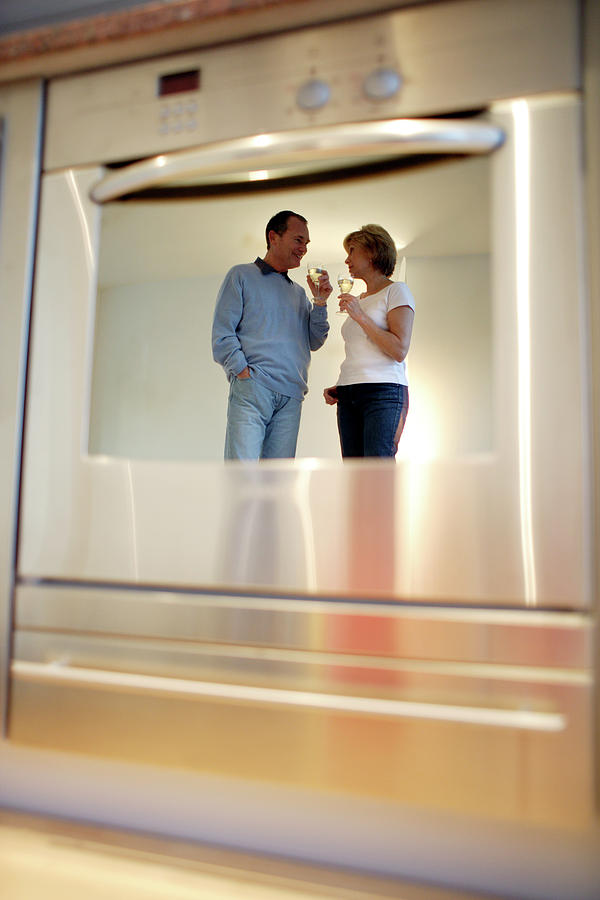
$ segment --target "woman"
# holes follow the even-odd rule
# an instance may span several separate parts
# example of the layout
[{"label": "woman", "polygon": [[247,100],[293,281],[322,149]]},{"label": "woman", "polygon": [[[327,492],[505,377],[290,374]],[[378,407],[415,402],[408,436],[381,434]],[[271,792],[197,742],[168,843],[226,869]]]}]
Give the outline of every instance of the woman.
[{"label": "woman", "polygon": [[326,404],[336,405],[342,457],[395,457],[408,410],[409,400],[404,361],[409,349],[414,317],[414,300],[407,284],[390,279],[396,264],[396,248],[390,235],[380,226],[371,224],[347,235],[343,243],[347,254],[346,263],[352,276],[365,282],[367,290],[358,297],[345,293],[340,295],[340,310],[349,314],[341,329],[346,353],[337,384],[323,391]]}]

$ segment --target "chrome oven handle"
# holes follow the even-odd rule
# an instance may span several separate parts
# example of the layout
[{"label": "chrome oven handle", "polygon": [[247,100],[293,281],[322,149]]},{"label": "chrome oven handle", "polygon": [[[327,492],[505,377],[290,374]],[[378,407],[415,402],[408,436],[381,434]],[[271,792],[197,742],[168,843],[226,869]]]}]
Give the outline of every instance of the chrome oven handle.
[{"label": "chrome oven handle", "polygon": [[394,119],[336,125],[249,136],[204,145],[187,150],[161,154],[110,172],[92,187],[90,195],[95,202],[102,203],[142,190],[160,186],[170,181],[185,183],[193,179],[194,184],[212,184],[229,181],[236,177],[247,180],[261,180],[297,172],[299,165],[303,171],[319,172],[367,162],[378,162],[418,154],[440,155],[445,154],[477,155],[491,152],[502,144],[505,135],[497,125],[474,119]]},{"label": "chrome oven handle", "polygon": [[195,698],[206,698],[253,705],[306,708],[397,719],[420,719],[516,729],[521,731],[556,732],[564,730],[567,725],[566,718],[561,712],[542,712],[524,709],[466,706],[326,693],[194,680],[126,672],[73,667],[61,662],[45,663],[14,661],[11,667],[11,676],[22,681],[42,682],[137,693]]}]

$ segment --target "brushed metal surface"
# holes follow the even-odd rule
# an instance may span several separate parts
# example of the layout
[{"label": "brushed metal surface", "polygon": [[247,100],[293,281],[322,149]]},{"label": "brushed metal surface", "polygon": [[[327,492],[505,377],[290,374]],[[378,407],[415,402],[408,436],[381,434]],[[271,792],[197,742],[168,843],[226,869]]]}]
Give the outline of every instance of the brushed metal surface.
[{"label": "brushed metal surface", "polygon": [[[347,710],[337,697],[337,708],[293,703],[293,690],[284,703],[249,702],[224,692],[182,693],[175,684],[172,691],[141,690],[124,677],[119,688],[100,678],[55,682],[15,666],[12,683],[10,736],[12,743],[183,769],[190,771],[288,785],[310,792],[345,793],[348,798],[367,796],[418,809],[486,816],[488,821],[499,820],[533,824],[588,824],[593,818],[591,783],[590,686],[546,686],[543,692],[517,682],[503,682],[504,698],[512,697],[513,710],[504,709],[505,727],[486,723],[485,709],[491,721],[493,706],[476,708],[460,722],[455,705],[445,703],[446,717],[431,700],[431,715],[399,717],[364,713],[354,701]],[[558,724],[558,730],[517,727],[533,696],[542,707],[539,722]],[[408,708],[423,710],[428,704],[407,700]]]},{"label": "brushed metal surface", "polygon": [[590,643],[594,625],[584,614],[412,607],[271,598],[199,596],[153,591],[93,590],[73,586],[21,585],[18,590],[12,676],[10,738],[14,743],[238,778],[257,779],[299,788],[384,799],[398,804],[520,822],[584,824],[593,816],[591,707],[593,683]]},{"label": "brushed metal surface", "polygon": [[[589,603],[588,560],[593,553],[588,526],[587,444],[585,346],[578,265],[556,268],[555,261],[572,257],[578,223],[576,189],[566,207],[533,206],[532,304],[516,313],[514,209],[506,202],[494,225],[497,273],[495,311],[499,319],[508,311],[510,328],[498,330],[498,395],[504,395],[496,423],[500,477],[494,460],[480,460],[496,490],[447,463],[412,465],[439,513],[430,475],[437,467],[448,491],[448,508],[461,509],[456,535],[449,515],[418,521],[417,572],[429,588],[438,575],[453,589],[439,598],[406,576],[406,556],[399,562],[372,543],[369,570],[362,570],[356,551],[348,568],[358,599],[408,587],[402,599],[465,603],[461,567],[478,579],[472,602],[529,606],[530,610],[403,609],[402,624],[378,609],[375,625],[360,611],[337,643],[288,603],[316,604],[279,598],[276,590],[303,593],[306,570],[292,569],[289,549],[283,576],[267,556],[251,559],[258,543],[248,538],[245,557],[232,570],[240,590],[255,590],[266,579],[272,596],[259,600],[185,597],[167,589],[147,597],[130,590],[77,592],[74,587],[21,585],[15,646],[17,660],[136,673],[236,684],[244,673],[244,684],[362,696],[406,697],[409,703],[487,703],[563,716],[567,727],[554,734],[425,721],[370,725],[374,717],[310,710],[276,718],[236,705],[135,693],[63,684],[14,676],[12,740],[3,745],[3,800],[140,828],[159,820],[165,831],[352,865],[363,865],[509,892],[501,873],[510,872],[510,896],[596,897],[598,848],[594,819],[588,618],[577,613],[537,613],[536,604],[572,609]],[[180,482],[163,468],[168,485],[157,489],[157,468],[125,464],[116,494],[107,497],[115,478],[114,460],[85,460],[83,427],[69,425],[63,447],[47,442],[31,496],[41,487],[36,515],[28,511],[28,563],[33,574],[137,581],[161,576],[175,565],[187,584],[195,584],[214,548],[211,535],[182,527],[174,539],[185,547],[161,553],[175,518],[163,526],[161,499],[173,488],[193,527],[198,509],[216,510],[221,483],[214,472],[194,491],[189,468]],[[536,161],[532,200],[579,170],[577,141],[548,168]],[[55,310],[68,336],[41,375],[42,382],[64,354],[77,374],[80,307],[72,302]],[[253,514],[274,524],[273,484],[295,484],[292,475],[265,476],[250,479]],[[573,130],[577,113],[555,129],[537,131],[538,117],[518,113],[521,151],[526,137],[552,157],[557,133]],[[120,492],[142,502],[157,541],[140,568],[138,537]],[[510,594],[485,593],[490,567],[515,575]],[[327,470],[312,488],[326,491],[321,516],[348,493],[329,489]],[[494,501],[501,520],[521,538],[509,553],[493,517]],[[94,229],[85,235],[86,205],[81,215],[73,246],[93,248]],[[404,515],[405,477],[395,474],[392,507]],[[52,490],[53,452],[67,446],[70,453]],[[365,493],[379,483],[378,498],[390,497],[388,477],[364,482]],[[33,435],[47,441],[55,408],[48,403],[43,426]],[[78,388],[65,381],[67,403],[79,416]],[[494,183],[498,198],[506,193],[506,168]],[[519,483],[520,502],[498,502]],[[83,517],[63,513],[83,498]],[[430,811],[427,829],[418,818],[417,806]],[[78,299],[88,298],[89,280],[82,279]],[[331,595],[347,585],[336,572]],[[520,416],[518,441],[512,416],[516,405]],[[336,566],[344,554],[328,542]],[[277,625],[270,614],[274,601],[282,615]],[[523,348],[534,349],[529,372]],[[480,557],[468,551],[475,542],[485,553]],[[552,376],[553,405],[548,400],[548,374]],[[576,850],[594,840],[587,857]],[[66,422],[60,414],[53,426],[60,431]],[[183,565],[199,553],[200,566]],[[381,804],[365,811],[364,798]],[[459,829],[446,813],[457,810]],[[69,274],[80,277],[76,259]]]},{"label": "brushed metal surface", "polygon": [[268,708],[272,707],[297,708],[356,714],[370,717],[400,719],[424,719],[436,722],[449,722],[541,732],[561,732],[567,727],[567,716],[562,712],[499,708],[488,706],[465,705],[358,696],[345,693],[332,694],[322,691],[302,691],[242,684],[203,681],[125,672],[116,672],[48,663],[33,663],[14,661],[10,672],[19,680],[41,684],[77,686],[83,688],[116,690],[157,697],[194,698],[236,703],[245,706]]},{"label": "brushed metal surface", "polygon": [[91,197],[100,204],[146,188],[166,185],[202,185],[234,181],[247,182],[257,170],[268,170],[270,178],[340,169],[364,162],[373,163],[417,154],[444,155],[475,155],[489,153],[502,144],[503,134],[499,128],[485,122],[454,118],[450,120],[398,119],[325,126],[265,135],[256,135],[203,146],[197,149],[164,154],[107,173],[91,190]]},{"label": "brushed metal surface", "polygon": [[[600,245],[600,5],[587,1],[584,5],[584,120],[586,172],[586,277],[588,288],[589,310],[589,326],[591,337],[591,379],[590,402],[593,411],[591,424],[590,439],[595,476],[592,488],[594,492],[595,534],[600,536],[600,254],[597,249]],[[595,641],[595,670],[596,684],[600,683],[600,622],[597,618]],[[596,552],[594,567],[594,595],[596,599],[596,610],[600,599],[600,553]],[[596,802],[600,810],[600,753],[596,761]],[[600,735],[600,701],[595,707],[596,734]]]},{"label": "brushed metal surface", "polygon": [[4,732],[8,679],[12,593],[14,584],[14,566],[24,391],[31,295],[33,257],[42,129],[42,83],[38,79],[0,88],[0,150],[1,172],[0,195],[0,387],[0,734]]},{"label": "brushed metal surface", "polygon": [[[19,568],[20,576],[328,596],[573,609],[589,606],[591,542],[586,351],[587,343],[578,235],[581,224],[579,101],[568,95],[496,104],[490,116],[507,135],[507,143],[491,157],[492,182],[493,446],[490,453],[410,457],[398,462],[339,462],[309,458],[260,465],[169,462],[88,455],[87,448],[97,246],[101,212],[86,196],[102,170],[67,171],[46,176],[44,184],[27,426]],[[549,263],[548,248],[559,241],[560,249]],[[560,358],[560,376],[547,389]],[[556,429],[556,408],[561,409],[561,428]]]},{"label": "brushed metal surface", "polygon": [[[488,0],[485,4],[466,2],[428,5],[226,46],[56,79],[51,83],[45,169],[53,170],[68,166],[134,159],[213,141],[303,127],[385,117],[429,115],[482,108],[494,99],[573,89],[579,86],[577,4],[571,0]],[[383,65],[396,70],[404,78],[402,89],[389,100],[371,100],[365,92],[364,82]],[[157,82],[161,75],[199,68],[201,76],[200,90],[162,97],[157,96]],[[296,102],[297,93],[312,78],[330,85],[331,101],[318,110],[304,111]]]},{"label": "brushed metal surface", "polygon": [[[307,654],[343,654],[346,660],[368,657],[381,660],[384,666],[396,659],[444,663],[538,667],[565,671],[591,667],[592,661],[591,625],[588,616],[576,613],[467,609],[336,602],[275,598],[210,596],[172,592],[89,588],[81,586],[19,585],[16,592],[15,619],[17,642],[37,634],[63,641],[68,635],[95,640],[135,638],[152,642],[155,648],[176,642],[183,652],[186,645],[199,644],[215,653],[247,650],[248,657],[265,665],[269,651],[302,651]],[[41,657],[16,652],[17,659],[37,659]]]}]

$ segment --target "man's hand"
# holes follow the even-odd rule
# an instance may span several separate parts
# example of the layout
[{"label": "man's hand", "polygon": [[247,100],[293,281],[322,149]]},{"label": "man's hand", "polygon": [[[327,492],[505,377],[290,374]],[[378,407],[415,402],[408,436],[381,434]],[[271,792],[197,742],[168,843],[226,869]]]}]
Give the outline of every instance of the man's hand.
[{"label": "man's hand", "polygon": [[250,371],[248,366],[246,366],[241,372],[237,374],[237,378],[242,380],[246,379],[250,377]]},{"label": "man's hand", "polygon": [[324,269],[319,279],[318,285],[315,285],[310,277],[307,277],[307,282],[311,291],[314,304],[318,306],[326,306],[328,298],[332,292],[333,288],[330,282],[328,272]]}]

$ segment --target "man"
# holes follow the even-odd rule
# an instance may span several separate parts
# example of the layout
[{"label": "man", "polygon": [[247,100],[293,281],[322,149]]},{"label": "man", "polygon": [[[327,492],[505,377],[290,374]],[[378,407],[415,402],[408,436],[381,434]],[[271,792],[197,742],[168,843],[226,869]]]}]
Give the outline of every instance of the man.
[{"label": "man", "polygon": [[329,329],[326,304],[332,289],[326,272],[316,286],[307,278],[314,300],[310,303],[304,289],[289,278],[288,270],[300,266],[310,240],[306,218],[286,209],[272,217],[266,227],[267,251],[263,259],[258,258],[252,263],[236,265],[227,273],[218,295],[214,317],[212,335],[213,357],[223,367],[230,382],[224,459],[290,458],[295,456],[302,402],[307,390],[307,378],[311,352],[323,345]]}]

